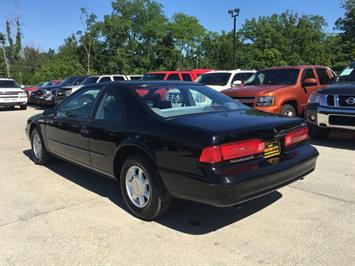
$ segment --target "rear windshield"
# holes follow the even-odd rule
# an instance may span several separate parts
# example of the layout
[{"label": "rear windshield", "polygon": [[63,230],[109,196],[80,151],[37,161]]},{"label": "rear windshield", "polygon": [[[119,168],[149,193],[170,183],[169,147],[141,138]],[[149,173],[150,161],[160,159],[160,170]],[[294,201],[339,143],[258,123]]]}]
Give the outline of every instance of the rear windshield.
[{"label": "rear windshield", "polygon": [[342,71],[337,79],[337,82],[355,82],[355,62],[348,66]]},{"label": "rear windshield", "polygon": [[59,84],[62,85],[72,85],[75,80],[76,82],[77,77],[69,77],[65,79]]},{"label": "rear windshield", "polygon": [[218,85],[223,86],[227,85],[229,80],[231,76],[231,73],[226,72],[224,73],[209,73],[200,75],[200,76],[197,80],[197,82],[207,85]]},{"label": "rear windshield", "polygon": [[142,79],[145,80],[164,80],[164,79],[166,75],[165,73],[155,73],[157,74],[153,73],[151,74],[147,73],[149,74],[145,74]]},{"label": "rear windshield", "polygon": [[99,77],[88,77],[84,79],[81,83],[81,85],[86,85],[96,83]]},{"label": "rear windshield", "polygon": [[135,89],[136,93],[143,99],[144,104],[148,106],[151,110],[163,118],[167,118],[184,115],[197,114],[211,112],[218,112],[234,110],[239,110],[250,109],[250,108],[212,89],[205,86],[185,86],[171,87],[161,86],[163,87],[149,88],[141,88]]},{"label": "rear windshield", "polygon": [[293,85],[296,83],[300,70],[298,69],[268,69],[270,70],[265,70],[259,71],[253,74],[245,83],[245,85]]},{"label": "rear windshield", "polygon": [[0,88],[19,88],[19,87],[15,81],[13,80],[0,80]]}]

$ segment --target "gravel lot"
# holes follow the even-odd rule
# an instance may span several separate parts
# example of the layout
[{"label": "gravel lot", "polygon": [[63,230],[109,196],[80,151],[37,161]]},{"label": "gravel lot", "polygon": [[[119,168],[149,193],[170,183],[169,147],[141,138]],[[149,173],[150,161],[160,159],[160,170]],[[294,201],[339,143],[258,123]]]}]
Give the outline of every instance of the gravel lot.
[{"label": "gravel lot", "polygon": [[27,111],[0,111],[0,265],[102,265],[106,264],[147,265],[216,265],[265,264],[346,265],[355,264],[355,132],[334,132],[329,140],[314,143],[320,153],[316,171],[305,178],[265,197],[252,201],[241,206],[221,209],[183,201],[176,201],[168,214],[155,222],[143,222],[127,214],[117,184],[97,175],[59,160],[46,167],[37,166],[30,160],[30,145],[24,132],[26,118],[41,111],[30,107]]}]

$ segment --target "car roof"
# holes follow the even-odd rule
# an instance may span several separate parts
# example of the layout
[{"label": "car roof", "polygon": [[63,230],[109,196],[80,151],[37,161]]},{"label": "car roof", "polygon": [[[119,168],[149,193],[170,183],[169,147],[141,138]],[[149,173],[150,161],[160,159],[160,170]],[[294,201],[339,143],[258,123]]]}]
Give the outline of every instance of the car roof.
[{"label": "car roof", "polygon": [[172,86],[205,86],[205,85],[198,83],[194,82],[182,81],[147,81],[141,80],[143,81],[138,80],[136,81],[114,81],[110,83],[115,84],[126,85],[126,87],[137,87],[141,88],[148,87],[154,87],[167,86],[171,87]]},{"label": "car roof", "polygon": [[319,65],[298,65],[296,66],[282,66],[272,67],[261,69],[262,70],[280,69],[299,69],[312,68],[316,67],[323,68],[328,68],[330,67]]},{"label": "car roof", "polygon": [[185,73],[192,72],[192,70],[173,70],[171,71],[164,71],[148,72],[144,74],[172,74]]},{"label": "car roof", "polygon": [[0,78],[0,80],[7,81],[14,81],[14,79],[4,78]]},{"label": "car roof", "polygon": [[253,72],[253,73],[257,71],[253,69],[246,70],[248,69],[237,69],[235,70],[215,70],[204,73],[202,74],[217,73],[246,73],[246,72],[248,73]]}]

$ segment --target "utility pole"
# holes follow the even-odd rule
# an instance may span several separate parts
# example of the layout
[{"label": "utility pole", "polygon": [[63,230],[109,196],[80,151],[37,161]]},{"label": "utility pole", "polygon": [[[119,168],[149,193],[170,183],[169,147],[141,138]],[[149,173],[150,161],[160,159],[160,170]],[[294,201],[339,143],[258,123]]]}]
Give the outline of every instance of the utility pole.
[{"label": "utility pole", "polygon": [[232,69],[235,69],[235,61],[236,43],[236,20],[237,16],[239,16],[240,9],[239,8],[235,8],[237,9],[228,10],[228,14],[230,14],[233,19],[234,26],[233,29],[233,48],[232,65]]}]

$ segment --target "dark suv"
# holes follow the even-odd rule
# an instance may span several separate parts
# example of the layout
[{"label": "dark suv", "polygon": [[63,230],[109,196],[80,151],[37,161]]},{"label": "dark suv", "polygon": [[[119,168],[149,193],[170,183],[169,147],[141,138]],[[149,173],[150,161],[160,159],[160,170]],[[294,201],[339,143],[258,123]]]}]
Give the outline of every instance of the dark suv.
[{"label": "dark suv", "polygon": [[310,97],[306,108],[305,117],[307,121],[311,137],[321,139],[327,138],[332,128],[337,128],[355,130],[355,62],[351,62],[341,73],[334,83],[324,88],[313,93]]}]

